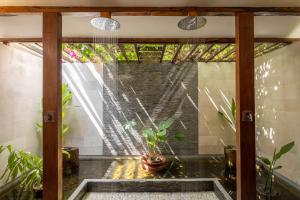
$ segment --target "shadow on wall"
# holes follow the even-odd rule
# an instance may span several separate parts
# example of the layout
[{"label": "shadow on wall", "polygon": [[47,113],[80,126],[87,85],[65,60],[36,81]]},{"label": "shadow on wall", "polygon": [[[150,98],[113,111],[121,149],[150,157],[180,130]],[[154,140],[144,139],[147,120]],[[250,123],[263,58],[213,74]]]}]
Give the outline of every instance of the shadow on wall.
[{"label": "shadow on wall", "polygon": [[299,148],[297,148],[300,143],[299,128],[300,109],[299,105],[300,97],[300,85],[299,81],[300,75],[300,68],[299,64],[300,58],[298,54],[300,48],[300,44],[297,42],[258,58],[255,61],[256,66],[255,73],[256,115],[256,142],[257,154],[272,158],[273,150],[291,141],[295,141],[295,148],[278,163],[284,167],[278,172],[287,177],[298,184],[300,184],[300,169]]},{"label": "shadow on wall", "polygon": [[235,127],[228,126],[226,122],[219,117],[218,110],[219,110],[225,113],[229,116],[232,98],[235,98],[235,63],[198,63],[198,100],[199,114],[198,112],[199,130],[199,154],[223,154],[223,149],[225,145],[235,145]]},{"label": "shadow on wall", "polygon": [[70,128],[70,134],[67,136],[68,146],[80,146],[80,155],[139,155],[145,152],[145,146],[141,134],[137,130],[127,131],[122,126],[127,122],[133,119],[142,123],[145,127],[150,126],[156,126],[156,123],[163,119],[171,117],[178,119],[174,127],[171,131],[178,131],[186,133],[186,139],[178,143],[170,141],[170,146],[165,151],[170,154],[174,153],[179,154],[197,154],[197,111],[197,64],[191,63],[180,66],[169,64],[138,64],[100,65],[95,65],[91,63],[81,64],[76,63],[72,64],[66,62],[63,66],[63,78],[68,84],[74,95],[73,107],[71,116],[69,120]]}]

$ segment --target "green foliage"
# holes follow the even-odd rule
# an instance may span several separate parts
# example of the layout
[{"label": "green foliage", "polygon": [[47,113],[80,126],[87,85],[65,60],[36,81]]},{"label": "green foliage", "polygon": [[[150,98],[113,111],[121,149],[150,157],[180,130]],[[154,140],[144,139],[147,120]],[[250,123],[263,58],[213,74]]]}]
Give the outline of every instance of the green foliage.
[{"label": "green foliage", "polygon": [[138,59],[135,49],[134,45],[132,44],[124,44],[123,47],[124,47],[124,51],[125,51],[127,56],[130,61],[137,61]]},{"label": "green foliage", "polygon": [[[63,83],[62,86],[62,120],[64,121],[65,116],[65,112],[67,111],[72,100],[73,95],[71,91],[69,89],[68,85],[65,83]],[[63,123],[62,126],[62,137],[64,138],[66,134],[67,134],[69,130],[69,126]],[[43,124],[40,122],[35,124],[35,128],[37,133],[42,133],[43,129]]]},{"label": "green foliage", "polygon": [[[173,134],[174,135],[169,134],[167,130],[171,127],[175,120],[172,118],[168,118],[168,119],[159,123],[158,128],[154,130],[153,128],[147,128],[142,130],[142,133],[146,141],[147,145],[149,149],[149,152],[151,156],[156,156],[157,154],[157,149],[159,145],[168,142],[168,139],[172,138],[178,141],[182,140],[185,136],[181,133],[177,133]],[[123,126],[126,130],[130,129],[136,126],[138,124],[133,120],[128,122]]]},{"label": "green foliage", "polygon": [[271,193],[272,191],[272,179],[274,170],[277,170],[282,168],[282,166],[276,166],[276,162],[285,154],[287,153],[294,147],[295,143],[294,141],[293,141],[281,147],[279,151],[277,152],[275,148],[272,159],[272,160],[267,159],[269,158],[258,156],[257,158],[261,161],[268,167],[267,170],[267,177],[264,189],[265,191]]},{"label": "green foliage", "polygon": [[282,156],[288,152],[294,147],[295,143],[294,142],[290,142],[292,143],[289,143],[281,147],[280,151],[275,154],[274,159],[276,161],[282,157],[280,156]]},{"label": "green foliage", "polygon": [[232,97],[231,108],[231,119],[230,116],[229,118],[227,114],[221,111],[218,111],[219,116],[232,126],[235,126],[236,124],[236,103],[234,99]]},{"label": "green foliage", "polygon": [[165,52],[163,56],[163,61],[172,61],[173,58],[176,52],[179,47],[179,45],[175,44],[170,44],[166,45],[166,47]]},{"label": "green foliage", "polygon": [[18,177],[20,177],[20,185],[23,189],[32,191],[34,187],[37,188],[42,188],[43,163],[42,158],[38,156],[34,155],[31,154],[31,153],[20,150],[21,151],[14,150],[12,146],[8,145],[9,146],[0,146],[0,153],[1,153],[5,150],[7,150],[9,154],[7,161],[7,164],[3,173],[0,178],[0,180],[5,180],[5,182],[8,182],[14,180]]}]

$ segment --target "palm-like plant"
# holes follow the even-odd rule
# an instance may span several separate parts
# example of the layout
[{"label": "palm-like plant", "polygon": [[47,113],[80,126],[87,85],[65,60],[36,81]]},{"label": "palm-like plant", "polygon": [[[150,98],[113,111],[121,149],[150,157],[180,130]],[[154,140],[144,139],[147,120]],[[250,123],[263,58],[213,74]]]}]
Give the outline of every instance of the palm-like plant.
[{"label": "palm-like plant", "polygon": [[276,151],[276,147],[274,150],[272,159],[270,161],[268,158],[260,156],[258,156],[258,159],[264,163],[267,167],[267,177],[263,191],[265,193],[271,194],[272,193],[273,181],[273,175],[274,171],[282,168],[282,166],[280,165],[276,165],[276,163],[283,155],[287,153],[294,147],[295,143],[296,142],[291,142],[281,147],[279,151]]},{"label": "palm-like plant", "polygon": [[230,125],[234,127],[236,126],[236,103],[234,99],[232,97],[231,108],[231,117],[228,116],[225,112],[219,111],[218,112],[219,115]]},{"label": "palm-like plant", "polygon": [[[160,144],[168,142],[168,140],[172,137],[176,140],[181,141],[184,137],[185,136],[181,133],[175,133],[172,135],[167,131],[175,121],[173,118],[168,118],[168,119],[159,123],[158,128],[154,129],[150,127],[142,130],[143,135],[146,141],[149,151],[149,156],[155,160],[158,154],[157,151]],[[137,123],[133,120],[127,123],[124,128],[127,129],[137,126]]]},{"label": "palm-like plant", "polygon": [[[62,121],[64,121],[65,115],[66,112],[69,107],[70,104],[72,100],[72,93],[69,89],[68,85],[64,83],[62,85]],[[69,126],[67,125],[63,122],[62,125],[62,138],[64,138],[69,131]],[[38,133],[42,133],[43,129],[43,125],[40,121],[39,123],[36,123],[36,132]]]},{"label": "palm-like plant", "polygon": [[34,155],[31,154],[31,153],[20,150],[21,151],[14,150],[14,149],[11,145],[5,146],[0,145],[0,154],[6,150],[7,150],[9,154],[6,167],[3,173],[0,178],[0,180],[6,179],[5,180],[5,182],[8,182],[14,180],[18,177],[20,177],[20,184],[19,184],[23,189],[32,191],[35,189],[42,189],[42,182],[43,166],[43,162],[41,157]]}]

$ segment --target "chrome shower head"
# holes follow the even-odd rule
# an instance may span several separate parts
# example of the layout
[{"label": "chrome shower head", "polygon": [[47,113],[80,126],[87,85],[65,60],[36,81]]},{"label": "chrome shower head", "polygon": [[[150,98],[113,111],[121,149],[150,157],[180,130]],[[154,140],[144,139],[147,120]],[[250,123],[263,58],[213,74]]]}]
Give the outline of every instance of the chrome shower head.
[{"label": "chrome shower head", "polygon": [[178,22],[178,27],[183,30],[194,30],[198,29],[202,27],[206,24],[206,19],[204,17],[200,16],[188,16],[182,19]]},{"label": "chrome shower head", "polygon": [[106,13],[102,14],[101,12],[100,17],[93,18],[91,21],[92,26],[97,29],[99,30],[106,31],[114,31],[120,29],[120,23],[117,21],[111,18],[111,17],[110,13]]}]

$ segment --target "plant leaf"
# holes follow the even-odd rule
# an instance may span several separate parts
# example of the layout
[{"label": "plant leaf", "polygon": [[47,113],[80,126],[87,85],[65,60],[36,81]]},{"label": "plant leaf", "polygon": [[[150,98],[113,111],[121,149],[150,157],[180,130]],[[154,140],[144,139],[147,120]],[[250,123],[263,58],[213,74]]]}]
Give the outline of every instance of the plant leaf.
[{"label": "plant leaf", "polygon": [[165,129],[161,131],[156,134],[158,139],[161,140],[158,142],[163,142],[167,140],[166,129]]},{"label": "plant leaf", "polygon": [[233,125],[233,121],[232,123],[231,119],[228,118],[226,114],[221,111],[218,111],[219,116],[229,123],[231,125]]},{"label": "plant leaf", "polygon": [[159,124],[158,128],[160,132],[161,131],[165,129],[167,129],[172,125],[175,120],[173,118],[169,118],[165,121],[163,121]]},{"label": "plant leaf", "polygon": [[69,130],[69,127],[65,124],[63,124],[62,127],[62,137],[63,139],[68,132]]},{"label": "plant leaf", "polygon": [[135,120],[130,120],[132,121],[128,121],[124,126],[124,130],[125,128],[127,130],[132,128],[136,126],[137,124]]},{"label": "plant leaf", "polygon": [[282,168],[282,166],[277,166],[273,168],[273,170],[277,170]]},{"label": "plant leaf", "polygon": [[174,139],[175,139],[179,141],[184,139],[185,137],[185,135],[181,133],[175,133],[174,135]]},{"label": "plant leaf", "polygon": [[231,113],[234,120],[235,122],[236,120],[236,104],[234,99],[232,97],[231,109]]},{"label": "plant leaf", "polygon": [[5,149],[3,145],[2,145],[0,145],[0,155]]},{"label": "plant leaf", "polygon": [[259,156],[258,155],[258,159],[260,159],[264,164],[269,165],[271,164],[271,161],[267,158]]},{"label": "plant leaf", "polygon": [[153,138],[154,137],[154,133],[152,128],[148,128],[143,131],[143,135],[147,138]]},{"label": "plant leaf", "polygon": [[281,147],[280,151],[279,152],[275,154],[274,159],[275,160],[281,159],[280,158],[281,156],[287,153],[294,147],[295,143],[294,141],[292,142],[291,142]]},{"label": "plant leaf", "polygon": [[43,125],[40,121],[39,123],[36,123],[35,126],[36,132],[40,134],[41,132],[42,134],[43,129]]},{"label": "plant leaf", "polygon": [[70,157],[70,153],[63,149],[62,148],[62,153],[67,156],[68,160]]},{"label": "plant leaf", "polygon": [[10,153],[14,150],[13,149],[11,145],[8,145],[7,148]]}]

